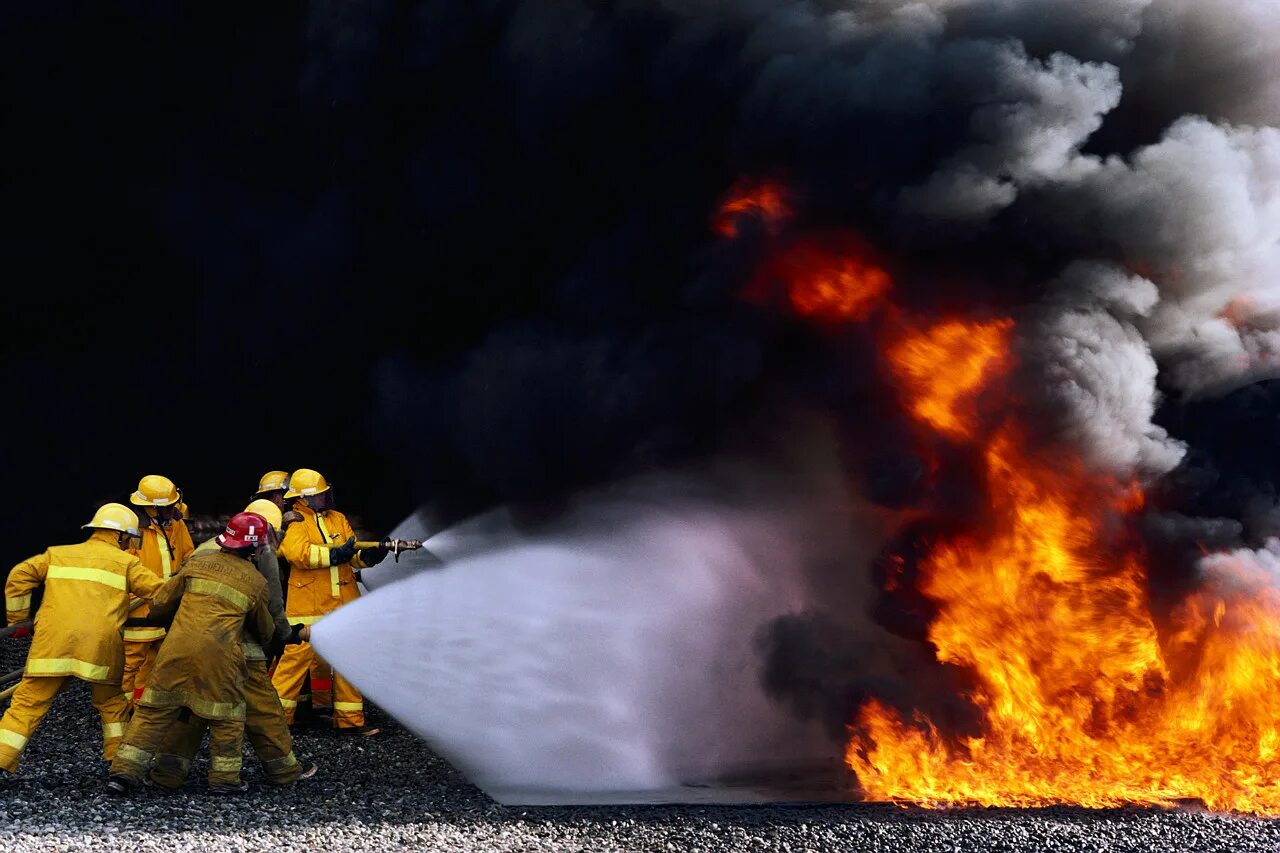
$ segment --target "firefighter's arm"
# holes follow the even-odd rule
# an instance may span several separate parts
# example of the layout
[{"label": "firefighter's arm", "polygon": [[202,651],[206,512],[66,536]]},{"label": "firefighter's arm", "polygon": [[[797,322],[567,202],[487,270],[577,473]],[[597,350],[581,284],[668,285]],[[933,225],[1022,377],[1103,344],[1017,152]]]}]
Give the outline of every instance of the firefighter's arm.
[{"label": "firefighter's arm", "polygon": [[30,617],[33,591],[44,582],[50,563],[48,551],[18,563],[10,572],[5,588],[5,601],[7,620],[9,624],[27,621]]},{"label": "firefighter's arm", "polygon": [[287,561],[293,570],[311,570],[326,569],[330,567],[328,546],[312,544],[305,524],[295,523],[288,528],[278,551],[279,556]]},{"label": "firefighter's arm", "polygon": [[272,617],[267,601],[263,598],[258,600],[255,606],[250,612],[250,631],[264,643],[271,643],[276,632],[276,620]]},{"label": "firefighter's arm", "polygon": [[171,577],[169,581],[163,582],[151,601],[149,621],[153,623],[166,624],[171,622],[177,611],[186,587],[186,577],[179,573]]},{"label": "firefighter's arm", "polygon": [[165,582],[138,560],[134,559],[126,569],[126,578],[130,595],[140,599],[152,600]]},{"label": "firefighter's arm", "polygon": [[305,526],[296,524],[290,527],[279,550],[279,555],[289,562],[292,568],[310,570],[327,570],[332,566],[350,562],[355,553],[355,540],[352,534],[342,545],[315,544],[310,541]]},{"label": "firefighter's arm", "polygon": [[[352,547],[349,557],[345,553],[337,555],[347,559],[333,559],[333,563],[349,562],[352,569],[357,571],[377,565],[385,558],[387,551],[379,547],[359,549]],[[354,546],[356,535],[349,521],[345,515],[340,515],[341,521],[338,526],[338,534],[345,544]]]},{"label": "firefighter's arm", "polygon": [[384,560],[388,552],[386,548],[380,546],[376,547],[357,550],[350,564],[354,570],[359,570],[376,566]]}]

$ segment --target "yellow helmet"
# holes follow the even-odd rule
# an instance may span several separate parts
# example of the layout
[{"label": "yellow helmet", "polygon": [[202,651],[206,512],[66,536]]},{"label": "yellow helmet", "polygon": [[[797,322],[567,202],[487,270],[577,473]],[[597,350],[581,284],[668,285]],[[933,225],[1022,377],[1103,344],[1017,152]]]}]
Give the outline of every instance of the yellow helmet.
[{"label": "yellow helmet", "polygon": [[138,489],[130,496],[130,502],[135,505],[142,506],[168,506],[178,502],[180,498],[178,491],[172,480],[160,475],[146,475],[139,481]]},{"label": "yellow helmet", "polygon": [[289,476],[287,472],[283,471],[270,471],[262,476],[255,494],[262,494],[268,492],[287,489],[289,480]]},{"label": "yellow helmet", "polygon": [[243,511],[246,512],[255,513],[262,516],[277,531],[281,529],[282,523],[282,513],[279,507],[271,501],[266,499],[256,499],[248,504]]},{"label": "yellow helmet", "polygon": [[289,477],[289,486],[285,498],[308,497],[326,492],[330,487],[324,477],[317,471],[310,469],[298,469]]},{"label": "yellow helmet", "polygon": [[139,525],[139,519],[136,513],[127,506],[117,503],[107,503],[98,508],[90,522],[81,527],[86,528],[111,530],[128,533],[132,536],[140,536]]}]

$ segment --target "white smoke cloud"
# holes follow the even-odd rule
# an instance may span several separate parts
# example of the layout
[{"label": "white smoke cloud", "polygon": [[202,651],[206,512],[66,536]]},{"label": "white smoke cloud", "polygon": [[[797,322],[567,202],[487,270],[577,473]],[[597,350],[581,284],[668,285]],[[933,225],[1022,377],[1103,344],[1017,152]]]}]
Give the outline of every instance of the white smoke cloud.
[{"label": "white smoke cloud", "polygon": [[[1097,167],[1094,159],[1081,156],[1079,148],[1101,125],[1103,116],[1118,104],[1121,94],[1118,72],[1113,66],[1079,61],[1059,52],[1043,62],[1028,56],[1020,43],[998,44],[986,63],[978,67],[992,76],[970,89],[977,100],[969,125],[975,142],[957,153],[921,186],[904,190],[900,203],[907,212],[936,218],[985,221],[1015,201],[1019,188],[1051,181],[1075,180]],[[972,67],[962,60],[961,68]]]},{"label": "white smoke cloud", "polygon": [[1059,430],[1058,438],[1073,443],[1096,468],[1122,476],[1136,473],[1151,478],[1171,471],[1182,459],[1186,447],[1151,422],[1159,400],[1156,384],[1158,369],[1146,340],[1135,325],[1155,307],[1159,293],[1151,281],[1099,263],[1076,263],[1051,285],[1056,292],[1043,314],[1020,342],[1024,361],[1032,370],[1026,387]]},{"label": "white smoke cloud", "polygon": [[1259,549],[1239,549],[1206,555],[1199,561],[1199,569],[1204,579],[1216,583],[1221,591],[1233,593],[1237,596],[1250,597],[1264,591],[1271,594],[1280,586],[1280,538],[1271,538]]},{"label": "white smoke cloud", "polygon": [[1186,395],[1202,394],[1278,372],[1277,349],[1280,315],[1275,309],[1280,287],[1280,129],[1221,126],[1195,117],[1178,120],[1159,141],[1126,159],[1111,157],[1076,184],[1063,186],[1054,201],[1056,225],[1133,269],[1141,270],[1158,283],[1159,300],[1139,326],[1172,386]]}]

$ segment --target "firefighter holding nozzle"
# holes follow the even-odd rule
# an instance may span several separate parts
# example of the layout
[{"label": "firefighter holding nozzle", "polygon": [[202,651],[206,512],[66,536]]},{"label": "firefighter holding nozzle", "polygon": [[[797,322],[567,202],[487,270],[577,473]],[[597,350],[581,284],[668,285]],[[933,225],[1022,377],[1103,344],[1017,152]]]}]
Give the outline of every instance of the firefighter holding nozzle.
[{"label": "firefighter holding nozzle", "polygon": [[[291,474],[285,498],[293,501],[292,509],[301,515],[301,520],[289,525],[279,553],[291,566],[287,599],[287,620],[310,626],[325,615],[359,597],[356,571],[379,564],[387,555],[389,550],[381,544],[368,543],[372,547],[361,547],[346,516],[337,510],[331,486],[319,472],[311,469],[299,469]],[[309,642],[286,647],[272,680],[288,720],[292,724],[303,684],[308,672],[320,661]],[[332,674],[334,725],[341,734],[376,734],[378,730],[366,727],[362,694],[338,672]]]}]

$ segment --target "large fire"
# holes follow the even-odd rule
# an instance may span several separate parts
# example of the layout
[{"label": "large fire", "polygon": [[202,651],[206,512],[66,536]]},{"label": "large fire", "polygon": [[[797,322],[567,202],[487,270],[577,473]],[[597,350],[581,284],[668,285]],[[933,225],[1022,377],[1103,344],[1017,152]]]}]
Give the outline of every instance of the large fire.
[{"label": "large fire", "polygon": [[[865,702],[851,722],[846,758],[867,799],[942,805],[1026,806],[1071,803],[1095,807],[1199,801],[1216,810],[1280,815],[1280,593],[1253,561],[1214,554],[1212,574],[1168,616],[1157,622],[1149,601],[1147,556],[1133,534],[1133,519],[1145,504],[1141,487],[1090,472],[1076,451],[1032,441],[1006,382],[1013,367],[1013,320],[960,320],[914,325],[890,309],[883,330],[885,360],[911,415],[925,432],[980,460],[985,499],[972,530],[940,540],[919,566],[919,590],[937,606],[927,634],[939,662],[968,669],[975,685],[965,698],[982,712],[981,734],[961,737],[943,730],[920,712],[904,712],[876,699]],[[859,241],[791,240],[766,260],[763,276],[781,283],[795,314],[827,323],[864,322],[889,298],[890,276]],[[775,224],[790,213],[768,193],[734,201],[721,212],[721,224],[749,211]]]},{"label": "large fire", "polygon": [[905,718],[878,700],[865,703],[853,724],[846,758],[868,798],[928,804],[1037,805],[1068,802],[1091,806],[1199,800],[1214,809],[1280,814],[1280,690],[1280,597],[1241,561],[1230,580],[1204,586],[1175,612],[1171,624],[1159,629],[1148,605],[1145,555],[1126,532],[1126,518],[1143,505],[1138,487],[1091,474],[1080,461],[1060,451],[1050,458],[1032,451],[1012,414],[985,436],[963,427],[972,396],[1004,376],[982,365],[1011,363],[1007,353],[992,353],[990,343],[1011,330],[1011,324],[950,322],[908,335],[890,350],[889,356],[920,423],[981,453],[987,499],[983,529],[952,538],[934,549],[921,568],[921,591],[939,605],[928,635],[939,661],[966,667],[978,684],[968,699],[985,714],[982,735],[950,739],[920,714]]}]

